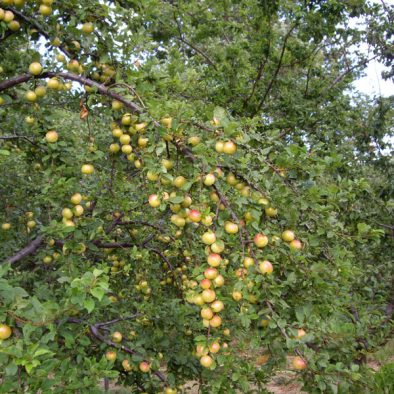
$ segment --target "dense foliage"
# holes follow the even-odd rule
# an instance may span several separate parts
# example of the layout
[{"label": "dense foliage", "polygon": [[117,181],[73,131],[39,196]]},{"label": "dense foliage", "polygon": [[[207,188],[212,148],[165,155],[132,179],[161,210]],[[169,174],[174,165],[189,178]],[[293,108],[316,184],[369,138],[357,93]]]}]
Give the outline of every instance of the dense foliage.
[{"label": "dense foliage", "polygon": [[393,130],[393,97],[364,97],[351,87],[373,58],[387,65],[386,79],[393,76],[393,6],[362,1],[218,0],[193,1],[139,0],[103,1],[1,0],[0,5],[0,268],[0,392],[101,392],[109,380],[128,387],[131,392],[182,392],[185,381],[206,393],[265,392],[265,385],[277,371],[290,368],[306,392],[350,393],[373,392],[384,384],[383,371],[377,382],[365,364],[366,355],[385,342],[392,331],[393,293],[393,209],[389,136]]}]

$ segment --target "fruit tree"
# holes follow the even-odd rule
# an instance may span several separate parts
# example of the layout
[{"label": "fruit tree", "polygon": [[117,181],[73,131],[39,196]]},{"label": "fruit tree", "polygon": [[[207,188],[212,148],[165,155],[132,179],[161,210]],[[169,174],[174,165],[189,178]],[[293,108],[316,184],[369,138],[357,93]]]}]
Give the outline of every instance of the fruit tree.
[{"label": "fruit tree", "polygon": [[223,0],[188,1],[152,0],[0,0],[0,365],[0,392],[101,392],[112,383],[140,393],[179,393],[194,385],[203,393],[264,392],[275,371],[288,369],[306,392],[355,392],[374,389],[373,375],[364,362],[368,353],[384,342],[390,333],[393,304],[391,264],[393,237],[389,150],[393,121],[392,98],[368,97],[356,91],[352,83],[375,58],[386,65],[385,79],[393,77],[392,7],[384,2],[353,1]]}]

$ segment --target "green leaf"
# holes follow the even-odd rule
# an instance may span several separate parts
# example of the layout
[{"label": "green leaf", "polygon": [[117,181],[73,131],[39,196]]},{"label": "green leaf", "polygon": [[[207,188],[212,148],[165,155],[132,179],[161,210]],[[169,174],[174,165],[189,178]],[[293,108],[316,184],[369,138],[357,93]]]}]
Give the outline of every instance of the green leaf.
[{"label": "green leaf", "polygon": [[100,301],[101,301],[106,292],[105,291],[103,288],[99,287],[94,287],[94,288],[90,290],[90,293],[96,298]]},{"label": "green leaf", "polygon": [[95,306],[95,303],[93,299],[89,298],[85,300],[83,306],[87,309],[88,313],[90,313],[94,310]]}]

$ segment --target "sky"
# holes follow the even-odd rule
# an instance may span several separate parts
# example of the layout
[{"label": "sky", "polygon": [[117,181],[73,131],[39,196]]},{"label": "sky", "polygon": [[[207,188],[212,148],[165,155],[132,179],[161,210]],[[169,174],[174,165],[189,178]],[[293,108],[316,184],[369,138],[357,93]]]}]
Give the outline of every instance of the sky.
[{"label": "sky", "polygon": [[[365,71],[365,76],[359,79],[353,83],[356,89],[365,94],[373,96],[381,96],[387,97],[394,94],[394,84],[393,80],[383,80],[381,76],[382,71],[386,68],[380,63],[375,60],[371,61]],[[394,4],[394,0],[383,0],[387,6],[391,5],[392,7]],[[381,3],[381,0],[370,0],[371,3]]]},{"label": "sky", "polygon": [[382,96],[387,97],[394,94],[394,84],[392,80],[383,80],[380,73],[386,69],[380,62],[374,60],[370,62],[370,63],[365,71],[366,75],[353,83],[356,89],[361,92],[373,96]]}]

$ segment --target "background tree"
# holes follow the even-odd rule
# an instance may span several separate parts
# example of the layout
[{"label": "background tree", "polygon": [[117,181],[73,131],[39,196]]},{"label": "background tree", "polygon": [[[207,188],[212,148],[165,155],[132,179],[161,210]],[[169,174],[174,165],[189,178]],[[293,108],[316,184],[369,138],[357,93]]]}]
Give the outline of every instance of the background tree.
[{"label": "background tree", "polygon": [[352,90],[352,83],[372,59],[378,59],[392,69],[392,8],[384,2],[375,5],[365,1],[268,1],[262,0],[222,1],[42,1],[2,0],[0,12],[0,168],[1,216],[0,287],[0,392],[34,391],[102,392],[98,383],[112,379],[136,392],[173,392],[186,381],[196,382],[203,393],[264,392],[266,383],[277,369],[290,365],[307,392],[375,392],[375,382],[364,358],[390,336],[393,309],[392,262],[393,241],[390,142],[393,126],[392,98],[368,98]]}]

